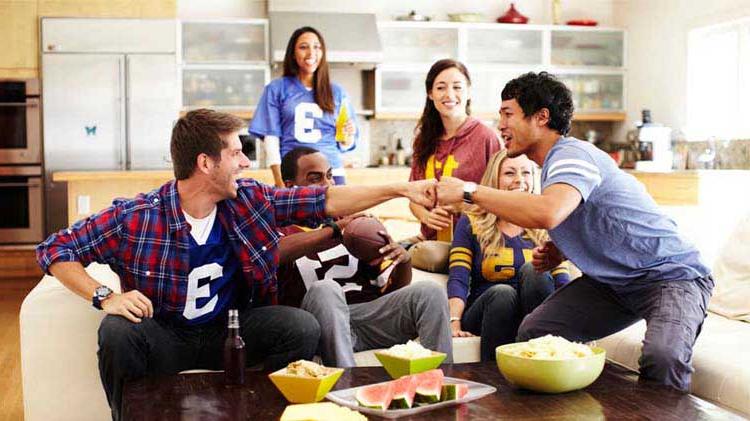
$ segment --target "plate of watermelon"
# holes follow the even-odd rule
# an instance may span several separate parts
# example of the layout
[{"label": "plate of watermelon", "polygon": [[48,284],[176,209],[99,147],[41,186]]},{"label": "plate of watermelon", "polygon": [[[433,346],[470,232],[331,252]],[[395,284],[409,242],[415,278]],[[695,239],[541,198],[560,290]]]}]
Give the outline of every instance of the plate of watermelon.
[{"label": "plate of watermelon", "polygon": [[417,414],[439,408],[468,402],[478,399],[495,392],[496,388],[488,385],[458,378],[446,377],[441,369],[434,369],[421,373],[402,377],[396,380],[330,392],[326,395],[327,399],[337,404],[357,410],[362,413],[388,418],[397,418]]}]

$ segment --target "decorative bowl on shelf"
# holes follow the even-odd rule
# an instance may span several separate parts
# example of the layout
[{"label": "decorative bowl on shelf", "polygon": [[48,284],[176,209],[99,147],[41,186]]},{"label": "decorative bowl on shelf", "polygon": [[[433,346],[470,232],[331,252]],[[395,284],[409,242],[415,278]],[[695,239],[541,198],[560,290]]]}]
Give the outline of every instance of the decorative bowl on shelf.
[{"label": "decorative bowl on shelf", "polygon": [[503,16],[499,17],[496,21],[499,23],[526,24],[528,22],[529,18],[521,14],[515,7],[514,3],[511,3],[510,7]]},{"label": "decorative bowl on shelf", "polygon": [[576,20],[571,20],[566,22],[567,25],[576,26],[597,26],[598,24],[599,23],[595,20],[587,19],[574,19]]}]

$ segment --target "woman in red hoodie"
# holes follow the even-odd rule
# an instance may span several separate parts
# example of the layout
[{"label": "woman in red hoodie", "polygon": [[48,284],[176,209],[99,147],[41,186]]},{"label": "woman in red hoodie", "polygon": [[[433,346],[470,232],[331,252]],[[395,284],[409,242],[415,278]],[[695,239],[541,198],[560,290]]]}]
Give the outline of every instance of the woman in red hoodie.
[{"label": "woman in red hoodie", "polygon": [[[433,64],[426,77],[425,84],[427,95],[423,112],[415,130],[416,134],[413,146],[413,156],[410,180],[418,180],[450,176],[479,183],[491,156],[502,148],[497,133],[470,115],[470,92],[471,80],[467,69],[462,63],[449,59],[442,59]],[[444,253],[438,252],[438,262],[429,263],[425,269],[439,271],[447,269],[447,257],[452,237],[453,226],[457,222],[459,214],[452,214],[449,209],[441,207],[428,208],[412,204],[409,209],[421,223],[421,233],[417,241],[434,240],[446,242],[445,246],[425,243],[414,249],[413,254],[418,265],[423,251],[431,250],[435,247],[439,250],[445,249]],[[426,258],[429,262],[435,258]]]}]

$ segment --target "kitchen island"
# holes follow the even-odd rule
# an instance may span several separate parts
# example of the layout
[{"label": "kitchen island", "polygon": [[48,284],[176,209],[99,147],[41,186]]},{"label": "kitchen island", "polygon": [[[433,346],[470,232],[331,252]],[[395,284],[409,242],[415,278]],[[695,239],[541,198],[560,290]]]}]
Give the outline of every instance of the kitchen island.
[{"label": "kitchen island", "polygon": [[[66,182],[68,187],[68,222],[72,223],[111,204],[113,197],[132,197],[141,192],[148,192],[174,177],[172,171],[69,171],[53,173],[53,182]],[[695,206],[726,201],[728,196],[741,194],[739,189],[750,183],[750,171],[738,170],[694,170],[690,171],[674,171],[661,173],[634,171],[627,171],[643,183],[658,204],[666,206]],[[405,167],[382,167],[376,168],[347,169],[347,183],[354,185],[376,185],[408,180],[410,169]],[[375,207],[369,212],[381,218],[407,222],[417,222],[408,209],[407,199],[397,199]],[[266,183],[273,183],[270,171],[266,169],[246,170],[242,176],[253,178]]]},{"label": "kitchen island", "polygon": [[[174,177],[173,171],[158,171],[77,171],[55,172],[53,176],[53,182],[67,182],[67,196],[68,224],[72,223],[110,205],[114,198],[123,197],[128,198],[133,197],[139,193],[151,191]],[[405,167],[384,167],[378,168],[346,169],[347,184],[366,185],[385,184],[408,180],[410,169]],[[383,219],[407,222],[417,222],[408,210],[408,199],[396,199],[375,207],[368,212]],[[244,171],[241,176],[255,179],[264,183],[272,184],[274,180],[269,169],[257,169]]]}]

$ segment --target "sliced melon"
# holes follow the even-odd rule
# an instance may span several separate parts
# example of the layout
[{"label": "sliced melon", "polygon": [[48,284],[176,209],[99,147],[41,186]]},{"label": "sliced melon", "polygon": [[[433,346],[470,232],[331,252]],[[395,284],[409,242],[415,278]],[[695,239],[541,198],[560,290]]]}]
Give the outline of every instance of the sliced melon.
[{"label": "sliced melon", "polygon": [[360,406],[376,409],[385,410],[389,408],[393,397],[394,389],[394,382],[386,382],[368,386],[364,386],[357,390],[355,397]]},{"label": "sliced melon", "polygon": [[459,399],[463,398],[468,392],[468,384],[444,384],[442,387],[440,401],[447,401]]},{"label": "sliced melon", "polygon": [[393,398],[390,404],[390,409],[406,409],[412,407],[418,383],[415,376],[405,376],[392,382],[394,386]]},{"label": "sliced melon", "polygon": [[416,402],[424,404],[429,404],[438,402],[440,399],[444,376],[442,369],[434,369],[413,376],[417,380],[417,385],[415,397]]}]

